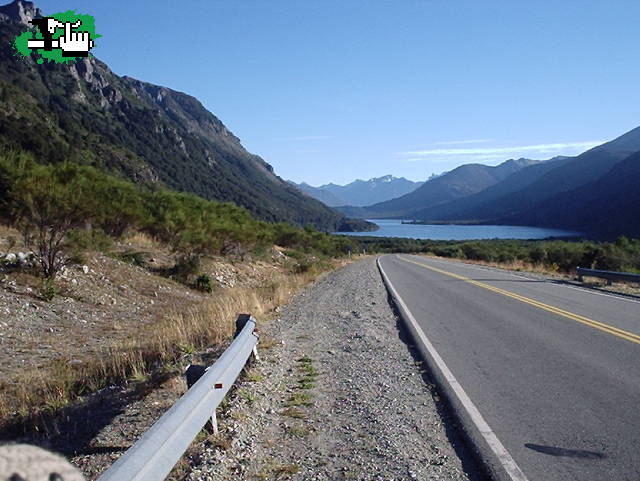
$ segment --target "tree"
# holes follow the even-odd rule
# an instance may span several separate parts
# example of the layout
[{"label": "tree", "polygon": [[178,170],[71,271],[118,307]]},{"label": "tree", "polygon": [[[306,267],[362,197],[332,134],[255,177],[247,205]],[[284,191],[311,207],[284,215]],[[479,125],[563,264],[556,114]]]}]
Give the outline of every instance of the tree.
[{"label": "tree", "polygon": [[83,167],[65,163],[54,166],[28,165],[17,166],[14,172],[15,178],[9,191],[10,207],[16,224],[24,236],[25,243],[32,248],[34,257],[41,269],[43,276],[48,279],[54,279],[59,272],[70,261],[66,255],[68,237],[71,232],[89,224],[92,214],[95,210],[95,198],[92,194],[92,188]]}]

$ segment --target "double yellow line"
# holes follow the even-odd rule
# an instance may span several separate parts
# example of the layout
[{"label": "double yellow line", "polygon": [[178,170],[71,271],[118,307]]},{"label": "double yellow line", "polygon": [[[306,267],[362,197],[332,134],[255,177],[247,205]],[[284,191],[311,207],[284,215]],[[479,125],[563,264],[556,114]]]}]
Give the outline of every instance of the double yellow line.
[{"label": "double yellow line", "polygon": [[495,287],[485,283],[481,282],[440,269],[407,259],[403,257],[398,257],[402,260],[442,274],[454,278],[517,300],[522,302],[556,314],[583,324],[634,343],[640,344],[640,335],[635,334],[588,318],[541,302],[518,294]]}]

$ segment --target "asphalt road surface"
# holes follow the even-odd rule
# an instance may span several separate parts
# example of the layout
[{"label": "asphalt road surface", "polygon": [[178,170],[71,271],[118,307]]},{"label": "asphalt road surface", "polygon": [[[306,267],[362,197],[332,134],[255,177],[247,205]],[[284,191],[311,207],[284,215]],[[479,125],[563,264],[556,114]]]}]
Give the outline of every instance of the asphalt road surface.
[{"label": "asphalt road surface", "polygon": [[380,263],[391,283],[443,360],[516,463],[529,480],[640,481],[640,302],[550,281],[520,276],[505,271],[438,259],[404,255],[389,255],[381,258]]}]

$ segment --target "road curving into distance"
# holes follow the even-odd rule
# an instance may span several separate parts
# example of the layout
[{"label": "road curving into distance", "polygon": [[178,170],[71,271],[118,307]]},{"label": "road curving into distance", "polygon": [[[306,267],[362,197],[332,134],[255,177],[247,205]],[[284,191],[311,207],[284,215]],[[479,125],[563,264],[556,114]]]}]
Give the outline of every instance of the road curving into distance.
[{"label": "road curving into distance", "polygon": [[[532,277],[526,277],[500,270],[439,259],[405,255],[388,255],[379,258],[379,265],[402,314],[413,318],[418,344],[429,343],[428,357],[458,411],[485,459],[499,477],[514,480],[591,480],[640,481],[640,302]],[[443,365],[449,376],[441,374]]]}]

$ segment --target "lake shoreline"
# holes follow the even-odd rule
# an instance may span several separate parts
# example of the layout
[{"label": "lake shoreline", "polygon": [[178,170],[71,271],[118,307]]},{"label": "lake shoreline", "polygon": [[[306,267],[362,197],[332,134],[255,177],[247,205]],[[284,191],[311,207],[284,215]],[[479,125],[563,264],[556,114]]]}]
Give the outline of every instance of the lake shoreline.
[{"label": "lake shoreline", "polygon": [[446,240],[476,240],[499,239],[531,240],[554,239],[561,239],[566,240],[584,238],[584,233],[573,231],[540,227],[475,224],[444,224],[432,223],[426,224],[397,219],[365,219],[379,226],[374,235],[370,232],[338,232],[334,234],[358,237],[400,238],[415,239]]}]

